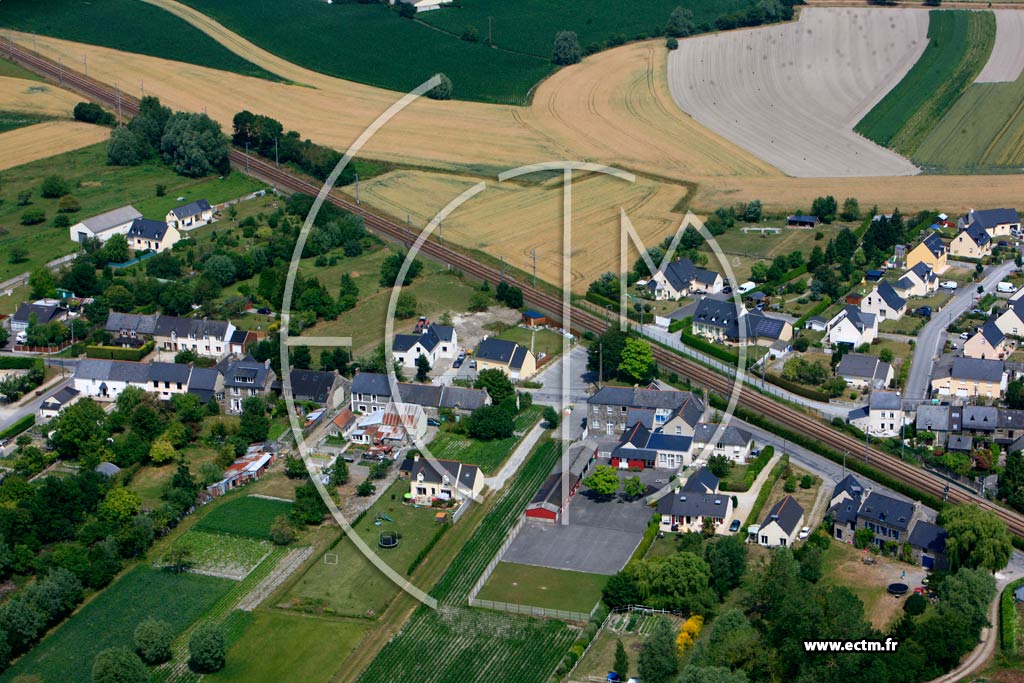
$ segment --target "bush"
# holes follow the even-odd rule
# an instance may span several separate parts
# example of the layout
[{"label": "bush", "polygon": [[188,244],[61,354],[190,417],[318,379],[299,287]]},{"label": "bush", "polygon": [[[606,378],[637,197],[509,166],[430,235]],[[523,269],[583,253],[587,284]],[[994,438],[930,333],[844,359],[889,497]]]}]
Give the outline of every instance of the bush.
[{"label": "bush", "polygon": [[270,530],[270,540],[276,545],[284,546],[293,542],[296,538],[296,534],[287,517],[283,515],[276,518]]},{"label": "bush", "polygon": [[453,88],[451,80],[443,73],[438,73],[437,75],[440,79],[440,83],[426,93],[427,97],[437,100],[449,100],[452,96]]},{"label": "bush", "polygon": [[41,195],[45,198],[56,199],[69,194],[70,190],[69,186],[66,180],[60,176],[56,175],[51,175],[44,179],[40,187]]},{"label": "bush", "polygon": [[918,593],[915,593],[908,597],[904,604],[903,608],[906,613],[911,616],[917,616],[923,614],[927,608],[928,602],[924,596]]},{"label": "bush", "polygon": [[113,114],[105,111],[100,105],[90,102],[80,102],[74,107],[73,114],[74,119],[81,122],[105,125],[113,124],[115,120]]},{"label": "bush", "polygon": [[224,666],[226,653],[226,641],[223,626],[207,621],[198,625],[190,636],[188,644],[189,650],[189,667],[194,671],[200,673],[210,673],[218,671]]},{"label": "bush", "polygon": [[669,50],[676,50],[678,47],[678,40],[674,37],[669,37],[666,41],[666,48]]},{"label": "bush", "polygon": [[81,208],[80,201],[71,195],[65,195],[60,198],[58,202],[58,211],[61,213],[73,213],[78,212]]},{"label": "bush", "polygon": [[91,679],[93,683],[147,683],[150,679],[149,671],[137,655],[125,648],[109,648],[96,655],[93,666]]},{"label": "bush", "polygon": [[23,213],[20,219],[20,223],[26,226],[39,224],[45,221],[46,217],[45,212],[41,209],[29,209]]},{"label": "bush", "polygon": [[171,647],[174,635],[170,626],[167,622],[150,617],[139,624],[136,628],[134,634],[135,650],[144,662],[151,665],[158,664],[168,661],[172,656]]}]

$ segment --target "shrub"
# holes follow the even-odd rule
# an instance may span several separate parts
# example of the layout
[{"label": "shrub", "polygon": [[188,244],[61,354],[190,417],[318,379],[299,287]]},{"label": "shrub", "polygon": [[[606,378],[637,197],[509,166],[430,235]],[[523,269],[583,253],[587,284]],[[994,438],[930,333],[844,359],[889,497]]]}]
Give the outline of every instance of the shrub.
[{"label": "shrub", "polygon": [[922,594],[915,593],[908,597],[904,604],[903,608],[906,613],[912,616],[917,616],[923,614],[928,605],[928,601]]},{"label": "shrub", "polygon": [[158,664],[168,661],[172,656],[171,645],[174,635],[170,626],[167,622],[150,617],[139,624],[136,628],[134,634],[135,650],[144,662],[151,665]]},{"label": "shrub", "polygon": [[191,635],[188,642],[189,652],[188,666],[194,671],[201,673],[213,673],[224,667],[226,652],[226,641],[223,626],[207,621],[197,626]]},{"label": "shrub", "polygon": [[58,204],[58,211],[61,213],[73,213],[78,212],[81,208],[81,203],[70,194],[60,197]]},{"label": "shrub", "polygon": [[674,37],[669,37],[666,41],[666,48],[669,50],[676,50],[678,47],[678,40]]},{"label": "shrub", "polygon": [[70,189],[66,180],[60,176],[56,175],[51,175],[44,179],[40,187],[41,195],[45,198],[49,198],[53,199],[62,197],[69,194]]},{"label": "shrub", "polygon": [[92,673],[92,683],[147,683],[150,679],[149,671],[137,655],[125,648],[109,648],[100,652],[95,658]]},{"label": "shrub", "polygon": [[46,216],[44,211],[41,209],[29,209],[22,214],[20,221],[21,224],[26,226],[39,224],[45,221]]},{"label": "shrub", "polygon": [[291,543],[296,539],[296,534],[287,517],[283,515],[276,518],[270,530],[270,539],[274,544],[283,546]]}]

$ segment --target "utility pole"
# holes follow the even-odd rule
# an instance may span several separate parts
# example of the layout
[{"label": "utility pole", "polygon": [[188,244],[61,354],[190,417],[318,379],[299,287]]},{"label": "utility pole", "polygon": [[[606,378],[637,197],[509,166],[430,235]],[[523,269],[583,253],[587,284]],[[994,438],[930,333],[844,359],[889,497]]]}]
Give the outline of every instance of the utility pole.
[{"label": "utility pole", "polygon": [[246,172],[248,175],[249,171],[249,145],[247,141],[245,146],[246,150],[245,152],[246,160]]},{"label": "utility pole", "polygon": [[84,72],[85,76],[88,77],[88,71],[87,54],[83,54],[83,58]]},{"label": "utility pole", "polygon": [[275,167],[279,168],[279,157],[278,142],[278,138],[275,137]]},{"label": "utility pole", "polygon": [[359,179],[358,174],[355,174],[355,197],[357,205],[361,204],[360,203],[359,183]]},{"label": "utility pole", "polygon": [[62,56],[58,61],[58,76],[59,84],[63,85],[63,75]]},{"label": "utility pole", "polygon": [[439,222],[438,226],[439,228],[439,241],[443,243],[443,220]]},{"label": "utility pole", "polygon": [[537,284],[536,271],[536,250],[532,248],[531,253],[531,257],[533,265],[533,285],[536,289]]},{"label": "utility pole", "polygon": [[121,105],[118,84],[115,80],[115,97],[117,112],[119,126],[122,122]]},{"label": "utility pole", "polygon": [[869,464],[869,431],[870,425],[865,430],[865,464]]},{"label": "utility pole", "polygon": [[33,32],[33,49],[37,54],[38,55],[37,43],[36,39],[37,37],[35,32]]},{"label": "utility pole", "polygon": [[501,264],[500,267],[500,274],[504,277],[505,269],[504,256],[501,256],[500,259]]}]

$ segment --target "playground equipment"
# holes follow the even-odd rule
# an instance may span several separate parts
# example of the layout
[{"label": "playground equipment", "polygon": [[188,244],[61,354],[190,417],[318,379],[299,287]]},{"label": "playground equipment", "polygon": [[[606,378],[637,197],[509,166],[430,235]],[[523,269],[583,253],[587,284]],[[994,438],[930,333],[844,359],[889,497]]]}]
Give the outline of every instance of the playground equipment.
[{"label": "playground equipment", "polygon": [[901,596],[907,593],[909,589],[908,585],[903,583],[892,583],[888,585],[887,590],[889,593],[895,596]]},{"label": "playground equipment", "polygon": [[398,543],[398,534],[394,531],[382,531],[379,535],[379,546],[384,549],[389,549],[397,547]]},{"label": "playground equipment", "polygon": [[383,522],[393,523],[394,520],[387,515],[386,514],[379,513],[375,515],[374,526],[381,526]]}]

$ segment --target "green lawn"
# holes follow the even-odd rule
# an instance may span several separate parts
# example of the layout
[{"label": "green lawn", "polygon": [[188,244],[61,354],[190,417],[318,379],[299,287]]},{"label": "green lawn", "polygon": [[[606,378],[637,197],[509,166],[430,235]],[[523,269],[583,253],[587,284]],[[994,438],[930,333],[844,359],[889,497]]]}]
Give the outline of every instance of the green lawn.
[{"label": "green lawn", "polygon": [[[201,573],[221,576],[238,580],[244,577],[263,560],[272,548],[269,541],[238,536],[234,536],[191,529],[172,542],[171,549],[188,551],[193,570]],[[163,557],[158,562],[163,563]]]},{"label": "green lawn", "polygon": [[29,114],[21,112],[7,111],[0,110],[0,133],[6,132],[46,121],[53,120],[53,117],[36,114]]},{"label": "green lawn", "polygon": [[562,353],[563,347],[563,336],[551,330],[543,329],[532,330],[524,327],[517,326],[507,329],[496,336],[500,339],[512,341],[532,350],[536,357],[543,353],[548,356],[556,356]]},{"label": "green lawn", "polygon": [[[327,560],[337,563],[328,564],[323,557],[317,563],[313,564],[289,592],[285,602],[294,608],[312,612],[359,617],[379,615],[398,592],[400,588],[372,564],[347,536],[343,536],[335,546],[328,551]],[[397,481],[368,511],[355,528],[360,538],[384,561],[401,576],[405,576],[411,563],[438,530],[438,523],[434,521],[434,511],[429,508],[419,508],[402,504],[402,495],[409,492],[409,482]],[[398,547],[388,550],[380,549],[378,544],[380,531],[393,530],[401,534]],[[377,514],[386,514],[393,522],[383,521],[379,527],[374,524]]]},{"label": "green lawn", "polygon": [[[498,470],[520,440],[521,436],[514,435],[508,438],[491,441],[483,441],[472,439],[463,435],[441,431],[428,446],[432,457],[440,459],[455,460],[468,464],[477,465],[485,474],[491,474]],[[540,417],[541,407],[533,406],[516,417],[516,430],[521,433],[531,428]]]},{"label": "green lawn", "polygon": [[365,626],[357,623],[284,612],[259,610],[254,613],[251,622],[228,651],[225,669],[204,678],[212,683],[277,683],[281,681],[301,681],[305,683],[326,682],[332,680],[339,667],[364,636]]},{"label": "green lawn", "polygon": [[269,538],[269,531],[275,519],[279,516],[289,514],[292,503],[249,496],[242,496],[222,504],[199,521],[195,526],[196,530],[262,539]]},{"label": "green lawn", "polygon": [[601,591],[608,580],[607,576],[505,562],[500,562],[477,597],[481,599],[561,610],[588,613],[601,598]]},{"label": "green lawn", "polygon": [[879,323],[879,331],[882,332],[909,335],[915,334],[926,322],[924,318],[910,315],[908,313],[898,320],[884,320]]},{"label": "green lawn", "polygon": [[6,0],[0,18],[0,26],[25,32],[33,32],[58,38],[189,63],[271,80],[282,80],[276,76],[236,55],[183,20],[157,7],[133,0],[19,0]]},{"label": "green lawn", "polygon": [[[161,496],[167,487],[175,472],[175,465],[171,464],[160,466],[149,464],[139,469],[131,478],[128,487],[137,493],[141,498],[143,506],[155,508],[162,502]],[[193,475],[197,475],[202,464],[216,461],[218,455],[215,449],[197,444],[182,449],[181,454],[187,459]]]},{"label": "green lawn", "polygon": [[[409,91],[440,70],[452,79],[455,98],[524,105],[530,89],[553,70],[549,54],[538,56],[492,49],[481,43],[467,42],[417,21],[406,20],[385,5],[378,3],[337,2],[331,5],[319,0],[267,0],[257,3],[240,0],[185,0],[186,4],[202,11],[256,44],[296,64],[337,77],[399,91]],[[558,26],[546,31],[550,43]]]},{"label": "green lawn", "polygon": [[928,47],[903,79],[854,127],[857,132],[876,142],[917,160],[915,154],[929,134],[967,89],[988,60],[995,38],[995,19],[993,13],[958,10],[931,10],[929,14]]},{"label": "green lawn", "polygon": [[174,574],[141,564],[107,588],[41,642],[0,677],[0,681],[8,682],[34,680],[51,682],[86,683],[91,680],[92,660],[98,652],[109,647],[132,647],[134,631],[139,622],[151,616],[169,622],[175,634],[181,632],[196,620],[236,583],[229,580],[193,574]]},{"label": "green lawn", "polygon": [[[70,217],[73,222],[131,203],[148,218],[162,220],[169,208],[178,204],[176,197],[183,196],[189,201],[205,197],[212,203],[219,203],[261,188],[263,184],[237,173],[231,173],[222,180],[214,176],[196,179],[179,176],[168,167],[155,162],[133,167],[107,166],[106,161],[106,144],[100,143],[4,171],[1,177],[4,200],[0,205],[0,225],[7,231],[0,234],[0,281],[34,269],[46,262],[75,250],[77,244],[70,240],[68,229],[51,227],[57,212],[57,199],[42,199],[39,188],[43,179],[54,174],[64,177],[72,188],[71,194],[80,201],[82,209]],[[21,226],[20,217],[28,208],[45,210],[46,221],[41,225]],[[12,264],[6,254],[15,244],[27,247],[27,261]],[[32,192],[31,205],[21,208],[15,199],[19,193],[26,190]],[[155,197],[156,184],[166,185],[166,197]]]}]

